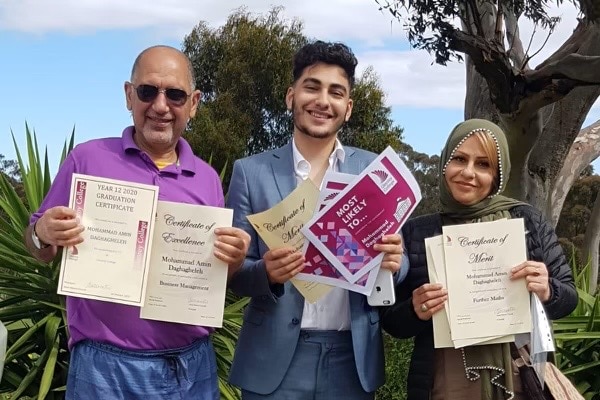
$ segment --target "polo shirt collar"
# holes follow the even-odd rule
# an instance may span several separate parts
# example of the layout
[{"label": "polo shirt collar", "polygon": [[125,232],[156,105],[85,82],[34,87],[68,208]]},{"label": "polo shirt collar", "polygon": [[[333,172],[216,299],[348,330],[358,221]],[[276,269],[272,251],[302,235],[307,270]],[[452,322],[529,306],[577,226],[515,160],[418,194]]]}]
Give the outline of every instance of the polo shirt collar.
[{"label": "polo shirt collar", "polygon": [[[184,138],[179,138],[177,145],[177,149],[179,160],[179,167],[183,170],[196,174],[196,169],[195,156],[188,142]],[[133,138],[134,130],[134,126],[130,126],[125,128],[122,134],[123,151],[126,152],[133,150],[140,152],[142,150],[138,147]]]}]

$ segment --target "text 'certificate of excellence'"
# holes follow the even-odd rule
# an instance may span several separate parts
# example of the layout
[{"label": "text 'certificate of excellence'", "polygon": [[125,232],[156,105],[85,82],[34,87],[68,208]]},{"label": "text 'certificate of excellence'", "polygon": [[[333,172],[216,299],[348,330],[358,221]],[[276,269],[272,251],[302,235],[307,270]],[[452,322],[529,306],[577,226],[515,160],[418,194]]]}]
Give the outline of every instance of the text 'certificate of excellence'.
[{"label": "text 'certificate of excellence'", "polygon": [[77,174],[73,174],[72,179],[69,207],[75,210],[77,215],[85,229],[82,243],[63,250],[58,289],[59,294],[137,306],[143,305],[147,277],[159,187],[154,186]]},{"label": "text 'certificate of excellence'", "polygon": [[443,227],[445,261],[449,300],[450,327],[453,340],[493,337],[522,333],[531,331],[530,295],[524,279],[510,280],[510,270],[527,259],[524,224],[523,219],[506,219],[497,221],[449,226]]},{"label": "text 'certificate of excellence'", "polygon": [[146,293],[146,300],[140,314],[140,318],[214,327],[222,327],[228,268],[227,264],[214,256],[215,228],[232,226],[233,211],[229,209],[197,205],[159,201],[151,260],[151,266]]}]

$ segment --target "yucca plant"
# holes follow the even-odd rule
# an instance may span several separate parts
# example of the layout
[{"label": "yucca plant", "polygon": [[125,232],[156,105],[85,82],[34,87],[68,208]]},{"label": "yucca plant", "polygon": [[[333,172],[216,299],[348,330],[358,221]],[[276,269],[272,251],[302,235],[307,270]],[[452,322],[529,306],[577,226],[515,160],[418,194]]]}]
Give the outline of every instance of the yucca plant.
[{"label": "yucca plant", "polygon": [[232,292],[228,292],[226,302],[227,306],[225,308],[223,320],[223,327],[218,329],[213,336],[213,344],[215,348],[221,399],[230,400],[237,400],[241,399],[241,393],[238,389],[230,385],[227,380],[229,371],[232,363],[235,346],[242,322],[242,313],[249,300],[248,298],[239,299]]},{"label": "yucca plant", "polygon": [[[38,208],[51,184],[51,177],[47,152],[41,158],[36,137],[26,125],[27,153],[27,165],[13,137],[25,198],[21,198],[5,176],[0,176],[0,206],[4,215],[0,220],[0,320],[6,325],[8,332],[8,343],[3,378],[0,391],[8,394],[5,398],[18,399],[24,396],[34,396],[40,399],[62,398],[68,365],[67,338],[64,302],[56,293],[56,285],[59,269],[58,259],[49,264],[40,263],[30,256],[24,245],[23,233],[32,212]],[[63,147],[61,162],[72,147],[74,137],[73,132],[69,141]]]},{"label": "yucca plant", "polygon": [[[237,400],[241,399],[241,394],[239,389],[230,385],[227,380],[228,375],[233,359],[235,344],[241,328],[244,307],[248,304],[250,298],[240,298],[228,290],[226,301],[226,305],[223,320],[223,327],[219,329],[213,337],[213,344],[215,349],[219,379],[219,384],[221,399],[232,400]],[[229,162],[227,160],[218,175],[223,183]],[[207,163],[212,165],[213,157],[212,152]]]},{"label": "yucca plant", "polygon": [[[0,399],[60,399],[64,397],[69,357],[67,346],[68,337],[64,298],[56,294],[60,263],[58,258],[49,264],[40,263],[30,256],[24,245],[23,232],[28,224],[31,213],[38,209],[51,184],[51,177],[47,151],[41,158],[35,133],[26,124],[27,154],[26,163],[12,134],[25,195],[21,198],[7,178],[0,173],[0,264],[0,319],[8,329],[8,344],[4,372],[0,388]],[[227,384],[227,377],[233,357],[233,350],[241,324],[243,308],[247,302],[246,298],[241,300],[228,293],[224,317],[224,326],[213,335],[214,346],[217,354],[219,384],[222,399],[235,400],[240,398],[239,391]],[[61,153],[61,163],[74,145],[74,130]]]},{"label": "yucca plant", "polygon": [[580,269],[573,267],[574,271],[581,271],[574,276],[579,298],[579,302],[576,309],[568,316],[554,322],[553,326],[556,345],[556,365],[574,384],[586,400],[600,400],[600,355],[600,294],[590,293],[589,276],[590,263]]}]

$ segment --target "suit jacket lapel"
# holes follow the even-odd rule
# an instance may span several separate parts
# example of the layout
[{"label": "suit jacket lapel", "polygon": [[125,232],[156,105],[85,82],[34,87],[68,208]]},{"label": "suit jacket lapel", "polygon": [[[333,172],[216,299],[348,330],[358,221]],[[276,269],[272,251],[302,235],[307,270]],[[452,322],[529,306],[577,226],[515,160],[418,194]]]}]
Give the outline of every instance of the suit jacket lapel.
[{"label": "suit jacket lapel", "polygon": [[288,144],[274,151],[271,165],[276,185],[282,199],[284,198],[296,188],[296,178],[294,170],[292,148],[291,141]]}]

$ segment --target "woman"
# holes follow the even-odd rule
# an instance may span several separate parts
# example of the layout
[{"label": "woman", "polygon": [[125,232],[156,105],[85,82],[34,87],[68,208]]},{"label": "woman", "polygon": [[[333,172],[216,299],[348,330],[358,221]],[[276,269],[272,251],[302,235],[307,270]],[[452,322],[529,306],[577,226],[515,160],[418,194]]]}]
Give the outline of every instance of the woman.
[{"label": "woman", "polygon": [[[495,220],[503,218],[523,218],[525,223],[528,260],[511,270],[511,279],[525,279],[529,291],[537,294],[550,318],[555,319],[568,315],[576,306],[578,299],[571,271],[553,229],[544,219],[539,211],[529,205],[501,195],[506,185],[510,170],[508,148],[503,131],[496,125],[486,120],[472,119],[459,124],[452,131],[442,152],[440,162],[440,191],[442,212],[412,219],[402,228],[410,266],[407,278],[396,288],[398,303],[382,311],[382,327],[393,336],[403,338],[415,337],[414,348],[407,383],[408,400],[437,400],[484,399],[488,400],[524,399],[517,370],[512,364],[509,344],[471,346],[464,349],[434,349],[431,316],[445,307],[448,293],[440,284],[429,284],[427,269],[424,239],[442,234],[442,226]],[[473,368],[480,373],[479,379],[467,371]],[[498,380],[491,381],[497,374],[501,375]]]}]

